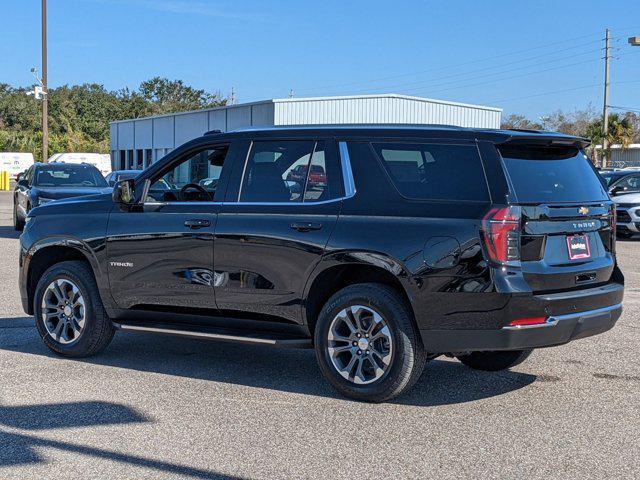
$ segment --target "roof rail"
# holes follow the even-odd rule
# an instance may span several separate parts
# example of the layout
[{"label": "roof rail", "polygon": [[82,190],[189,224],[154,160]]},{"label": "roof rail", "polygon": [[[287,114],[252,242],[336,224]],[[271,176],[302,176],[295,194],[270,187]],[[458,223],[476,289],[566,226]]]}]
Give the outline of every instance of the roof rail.
[{"label": "roof rail", "polygon": [[215,130],[211,130],[204,133],[204,135],[218,135],[223,133],[222,131],[218,129],[213,129]]}]

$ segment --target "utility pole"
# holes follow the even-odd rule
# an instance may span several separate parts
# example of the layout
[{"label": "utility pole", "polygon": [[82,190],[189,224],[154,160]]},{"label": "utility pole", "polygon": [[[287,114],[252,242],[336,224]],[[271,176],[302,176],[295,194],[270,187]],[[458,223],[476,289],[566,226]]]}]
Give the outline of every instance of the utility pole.
[{"label": "utility pole", "polygon": [[608,148],[608,142],[607,140],[609,120],[608,116],[610,76],[610,31],[607,27],[606,31],[605,42],[605,65],[604,88],[603,124],[602,159],[601,165],[603,168],[607,168],[608,156],[607,150]]},{"label": "utility pole", "polygon": [[43,89],[42,110],[42,161],[46,163],[48,159],[48,100],[47,77],[47,4],[46,0],[42,0],[42,78],[41,80]]}]

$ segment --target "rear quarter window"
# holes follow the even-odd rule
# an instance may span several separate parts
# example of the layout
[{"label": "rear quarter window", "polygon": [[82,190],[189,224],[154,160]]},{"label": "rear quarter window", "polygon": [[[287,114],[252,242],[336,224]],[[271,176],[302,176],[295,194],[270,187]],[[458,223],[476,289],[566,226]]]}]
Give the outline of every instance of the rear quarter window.
[{"label": "rear quarter window", "polygon": [[582,151],[574,147],[547,147],[502,145],[498,146],[508,178],[516,200],[520,203],[559,203],[576,202],[580,203],[607,200],[608,196],[601,180],[587,158]]},{"label": "rear quarter window", "polygon": [[429,144],[411,143],[372,143],[373,148],[381,161],[391,180],[401,195],[409,199],[426,200],[451,200],[489,202],[489,196],[483,166],[476,147],[471,145]]}]

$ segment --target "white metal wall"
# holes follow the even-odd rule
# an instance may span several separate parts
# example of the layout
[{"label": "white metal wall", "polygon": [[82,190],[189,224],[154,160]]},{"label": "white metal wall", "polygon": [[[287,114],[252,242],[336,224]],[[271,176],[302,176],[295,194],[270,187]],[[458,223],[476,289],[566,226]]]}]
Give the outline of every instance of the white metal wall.
[{"label": "white metal wall", "polygon": [[174,148],[210,130],[228,131],[244,127],[255,126],[320,124],[443,124],[481,128],[500,128],[501,109],[397,95],[374,95],[352,97],[326,97],[303,99],[283,99],[236,105],[192,112],[115,122],[110,125],[110,140],[113,169],[130,168],[156,161]]},{"label": "white metal wall", "polygon": [[290,99],[275,101],[275,125],[336,124],[390,123],[407,124],[442,124],[481,128],[500,128],[501,109],[437,101],[410,97],[391,96],[365,97],[353,97],[317,99]]},{"label": "white metal wall", "polygon": [[626,150],[614,149],[611,150],[611,157],[610,166],[618,168],[629,167],[640,167],[640,144],[636,144]]}]

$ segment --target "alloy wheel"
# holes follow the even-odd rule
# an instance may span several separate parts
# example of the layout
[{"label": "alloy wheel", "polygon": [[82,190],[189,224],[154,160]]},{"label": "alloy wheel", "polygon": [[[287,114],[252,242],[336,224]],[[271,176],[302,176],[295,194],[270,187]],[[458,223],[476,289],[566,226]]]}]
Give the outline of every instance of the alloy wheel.
[{"label": "alloy wheel", "polygon": [[328,352],[333,366],[342,377],[356,384],[369,384],[378,380],[390,369],[393,352],[393,339],[392,334],[387,323],[379,313],[368,307],[360,305],[354,305],[343,309],[335,316],[331,323],[328,334]]},{"label": "alloy wheel", "polygon": [[41,311],[42,319],[47,332],[54,340],[62,344],[69,344],[78,340],[84,329],[86,318],[85,302],[81,292],[77,285],[69,279],[56,279],[49,284],[45,290],[42,298]]}]

